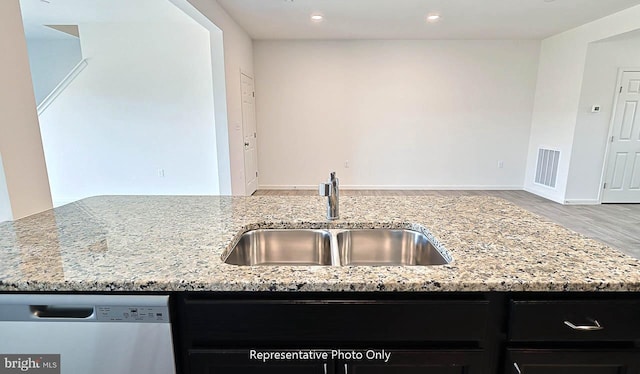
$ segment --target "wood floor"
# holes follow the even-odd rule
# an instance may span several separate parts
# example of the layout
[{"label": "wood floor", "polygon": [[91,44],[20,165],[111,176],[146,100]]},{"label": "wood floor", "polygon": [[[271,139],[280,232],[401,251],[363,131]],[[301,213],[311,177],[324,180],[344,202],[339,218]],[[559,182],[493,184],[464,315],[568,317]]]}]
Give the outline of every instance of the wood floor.
[{"label": "wood floor", "polygon": [[[640,204],[611,204],[578,206],[562,205],[523,191],[429,191],[383,190],[340,190],[342,196],[407,196],[424,195],[447,196],[476,195],[487,195],[503,198],[523,208],[591,238],[598,240],[614,248],[640,259]],[[316,195],[318,191],[302,190],[259,190],[254,195]]]}]

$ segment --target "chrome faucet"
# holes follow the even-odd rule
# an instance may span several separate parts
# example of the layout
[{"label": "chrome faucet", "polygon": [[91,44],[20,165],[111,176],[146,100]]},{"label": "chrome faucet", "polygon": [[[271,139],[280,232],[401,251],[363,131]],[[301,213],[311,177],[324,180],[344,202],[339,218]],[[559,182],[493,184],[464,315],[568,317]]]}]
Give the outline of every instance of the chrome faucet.
[{"label": "chrome faucet", "polygon": [[319,188],[319,192],[320,196],[324,196],[328,197],[327,206],[327,220],[335,220],[339,218],[339,182],[335,172],[331,172],[329,182],[327,183],[320,183]]}]

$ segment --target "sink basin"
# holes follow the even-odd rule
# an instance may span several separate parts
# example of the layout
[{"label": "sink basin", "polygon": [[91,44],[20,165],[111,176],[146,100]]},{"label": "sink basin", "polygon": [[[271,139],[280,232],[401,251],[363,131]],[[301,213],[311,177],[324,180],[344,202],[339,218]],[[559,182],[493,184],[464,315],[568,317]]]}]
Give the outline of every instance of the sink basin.
[{"label": "sink basin", "polygon": [[340,232],[336,235],[341,265],[386,266],[398,265],[402,266],[421,265],[441,265],[449,263],[433,245],[424,234],[409,230],[385,229],[366,229],[362,230],[349,230]]},{"label": "sink basin", "polygon": [[320,230],[272,229],[268,230],[255,230],[244,233],[237,244],[226,258],[224,263],[236,265],[302,265],[306,266],[321,265],[331,265],[331,235],[328,231]]},{"label": "sink basin", "polygon": [[307,266],[410,266],[443,265],[449,262],[433,245],[424,234],[415,231],[400,229],[362,229],[330,230],[292,229],[262,229],[245,232],[223,262],[229,264],[251,266],[266,265]]}]

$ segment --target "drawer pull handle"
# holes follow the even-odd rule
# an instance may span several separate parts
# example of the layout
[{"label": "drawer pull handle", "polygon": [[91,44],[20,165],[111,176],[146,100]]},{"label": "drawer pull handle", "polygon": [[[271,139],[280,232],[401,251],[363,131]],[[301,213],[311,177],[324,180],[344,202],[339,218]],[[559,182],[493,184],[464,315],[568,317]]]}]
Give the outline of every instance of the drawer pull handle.
[{"label": "drawer pull handle", "polygon": [[594,320],[594,325],[576,325],[568,321],[564,321],[564,324],[573,329],[573,330],[586,331],[593,331],[602,330],[605,328],[601,326],[597,320]]},{"label": "drawer pull handle", "polygon": [[516,362],[514,362],[513,365],[515,368],[518,374],[522,374],[521,370]]}]

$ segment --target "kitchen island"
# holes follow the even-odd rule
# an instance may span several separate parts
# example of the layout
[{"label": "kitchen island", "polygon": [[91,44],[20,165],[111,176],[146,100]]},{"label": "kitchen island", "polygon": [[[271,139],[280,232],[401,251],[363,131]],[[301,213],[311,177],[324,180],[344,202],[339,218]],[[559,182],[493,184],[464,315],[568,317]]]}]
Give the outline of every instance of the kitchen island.
[{"label": "kitchen island", "polygon": [[[415,374],[502,374],[541,373],[640,374],[640,261],[495,197],[343,197],[340,220],[326,221],[324,199],[317,197],[197,197],[107,196],[90,198],[17,221],[0,224],[0,294],[36,293],[145,294],[169,295],[177,373],[220,373]],[[237,266],[222,261],[245,231],[264,228],[327,229],[360,228],[404,228],[424,233],[450,263],[431,266]]]},{"label": "kitchen island", "polygon": [[[562,227],[499,198],[470,196],[458,197],[342,197],[341,202],[341,219],[328,222],[325,217],[325,201],[320,197],[202,197],[102,196],[83,200],[13,222],[0,223],[0,291],[296,291],[444,291],[640,291],[640,261],[607,246]],[[361,228],[421,228],[454,259],[450,264],[437,266],[397,267],[280,266],[272,267],[247,267],[224,264],[222,259],[243,232],[254,228]]]}]

